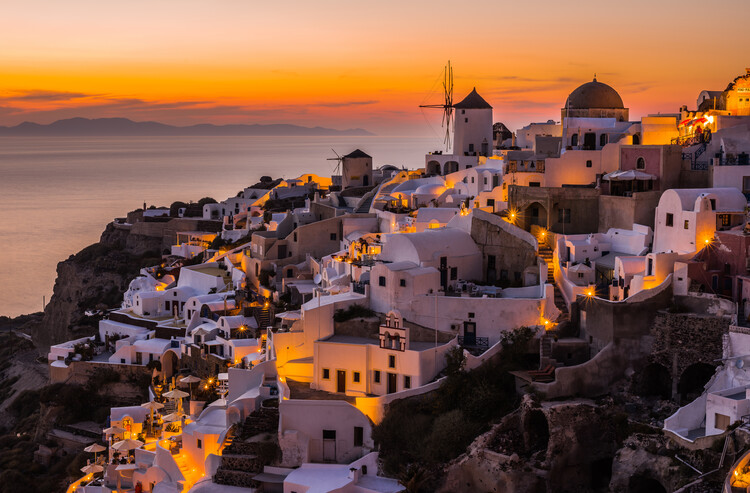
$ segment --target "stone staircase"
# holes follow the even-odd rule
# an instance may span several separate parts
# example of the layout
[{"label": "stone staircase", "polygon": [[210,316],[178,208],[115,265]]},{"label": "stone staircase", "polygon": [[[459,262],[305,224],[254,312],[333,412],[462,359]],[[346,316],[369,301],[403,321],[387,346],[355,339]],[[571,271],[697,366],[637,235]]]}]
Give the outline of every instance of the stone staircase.
[{"label": "stone staircase", "polygon": [[359,213],[370,213],[370,208],[373,202],[375,195],[374,191],[370,193],[369,192],[367,197],[366,195],[360,203],[359,203],[354,212]]},{"label": "stone staircase", "polygon": [[175,462],[186,481],[186,484],[192,485],[199,479],[199,475],[195,467],[191,467],[189,458],[186,455],[184,451],[179,454],[172,456]]},{"label": "stone staircase", "polygon": [[257,320],[259,329],[263,330],[272,325],[271,313],[269,308],[262,308],[257,310],[255,315]]},{"label": "stone staircase", "polygon": [[546,263],[548,268],[547,283],[554,284],[553,254],[553,252],[550,248],[546,247],[540,247],[538,250],[538,256],[542,258]]},{"label": "stone staircase", "polygon": [[[217,484],[247,488],[259,488],[261,484],[253,479],[257,474],[263,472],[264,465],[269,465],[276,461],[280,455],[277,435],[279,419],[278,406],[267,405],[252,413],[239,428],[234,436],[226,441],[221,457],[221,463],[212,479]],[[276,400],[267,400],[266,403],[277,402]]]}]

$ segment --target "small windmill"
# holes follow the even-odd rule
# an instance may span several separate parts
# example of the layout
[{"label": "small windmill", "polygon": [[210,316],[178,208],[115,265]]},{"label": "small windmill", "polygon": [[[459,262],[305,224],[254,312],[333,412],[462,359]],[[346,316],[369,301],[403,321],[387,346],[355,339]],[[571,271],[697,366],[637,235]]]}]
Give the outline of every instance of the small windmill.
[{"label": "small windmill", "polygon": [[337,156],[334,158],[327,158],[327,160],[332,161],[337,161],[336,167],[334,168],[333,175],[338,175],[341,168],[342,160],[343,162],[344,157],[339,155],[332,147],[332,152]]},{"label": "small windmill", "polygon": [[420,105],[420,108],[438,108],[443,110],[442,126],[445,128],[445,133],[444,142],[446,146],[446,152],[451,148],[451,128],[453,124],[453,72],[450,62],[449,60],[445,68],[443,84],[444,101],[443,104],[434,104]]}]

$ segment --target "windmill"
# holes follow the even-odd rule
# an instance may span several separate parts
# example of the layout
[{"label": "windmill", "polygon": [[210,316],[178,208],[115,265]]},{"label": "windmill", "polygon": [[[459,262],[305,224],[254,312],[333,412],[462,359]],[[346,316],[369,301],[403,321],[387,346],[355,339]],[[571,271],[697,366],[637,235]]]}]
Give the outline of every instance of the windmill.
[{"label": "windmill", "polygon": [[337,163],[334,169],[333,174],[334,175],[338,175],[341,167],[342,162],[344,158],[345,157],[341,156],[332,148],[332,152],[337,156],[334,158],[327,158],[327,160],[332,161],[337,161]]},{"label": "windmill", "polygon": [[434,104],[420,105],[420,108],[439,108],[443,110],[442,126],[445,128],[445,133],[444,142],[446,146],[446,152],[451,148],[451,130],[453,114],[453,73],[450,61],[447,62],[444,73],[443,87],[444,99],[443,104]]}]

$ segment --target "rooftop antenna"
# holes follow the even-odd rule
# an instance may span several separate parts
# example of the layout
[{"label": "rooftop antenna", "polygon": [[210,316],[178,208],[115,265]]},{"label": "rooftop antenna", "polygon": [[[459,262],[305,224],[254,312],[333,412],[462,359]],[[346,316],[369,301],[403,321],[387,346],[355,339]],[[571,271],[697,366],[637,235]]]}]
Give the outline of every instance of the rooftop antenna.
[{"label": "rooftop antenna", "polygon": [[453,73],[450,61],[447,62],[444,73],[443,87],[444,99],[443,104],[438,104],[420,105],[420,108],[439,108],[443,110],[442,126],[445,128],[445,134],[444,141],[447,152],[451,146],[451,130],[454,106],[453,105]]},{"label": "rooftop antenna", "polygon": [[340,170],[341,165],[343,160],[343,157],[338,154],[333,148],[331,148],[332,152],[337,156],[334,158],[327,158],[327,160],[336,161],[337,161],[336,167],[334,168],[333,175],[338,175]]}]

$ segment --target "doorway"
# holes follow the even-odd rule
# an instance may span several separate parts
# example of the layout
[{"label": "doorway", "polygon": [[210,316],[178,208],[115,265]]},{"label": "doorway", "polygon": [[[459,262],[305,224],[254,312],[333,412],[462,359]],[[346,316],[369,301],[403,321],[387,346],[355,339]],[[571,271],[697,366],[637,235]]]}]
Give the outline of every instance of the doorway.
[{"label": "doorway", "polygon": [[448,274],[447,257],[440,257],[440,265],[439,269],[440,273],[440,284],[444,292],[447,291],[448,278]]},{"label": "doorway", "polygon": [[323,462],[336,462],[336,430],[323,430]]},{"label": "doorway", "polygon": [[476,346],[476,322],[464,322],[464,346]]},{"label": "doorway", "polygon": [[337,392],[341,393],[345,393],[346,391],[346,371],[344,370],[337,370]]},{"label": "doorway", "polygon": [[586,150],[595,150],[596,148],[596,134],[594,133],[585,133],[584,136],[584,140],[583,149]]},{"label": "doorway", "polygon": [[387,392],[388,394],[395,393],[397,390],[397,375],[392,373],[388,373],[387,384]]}]

